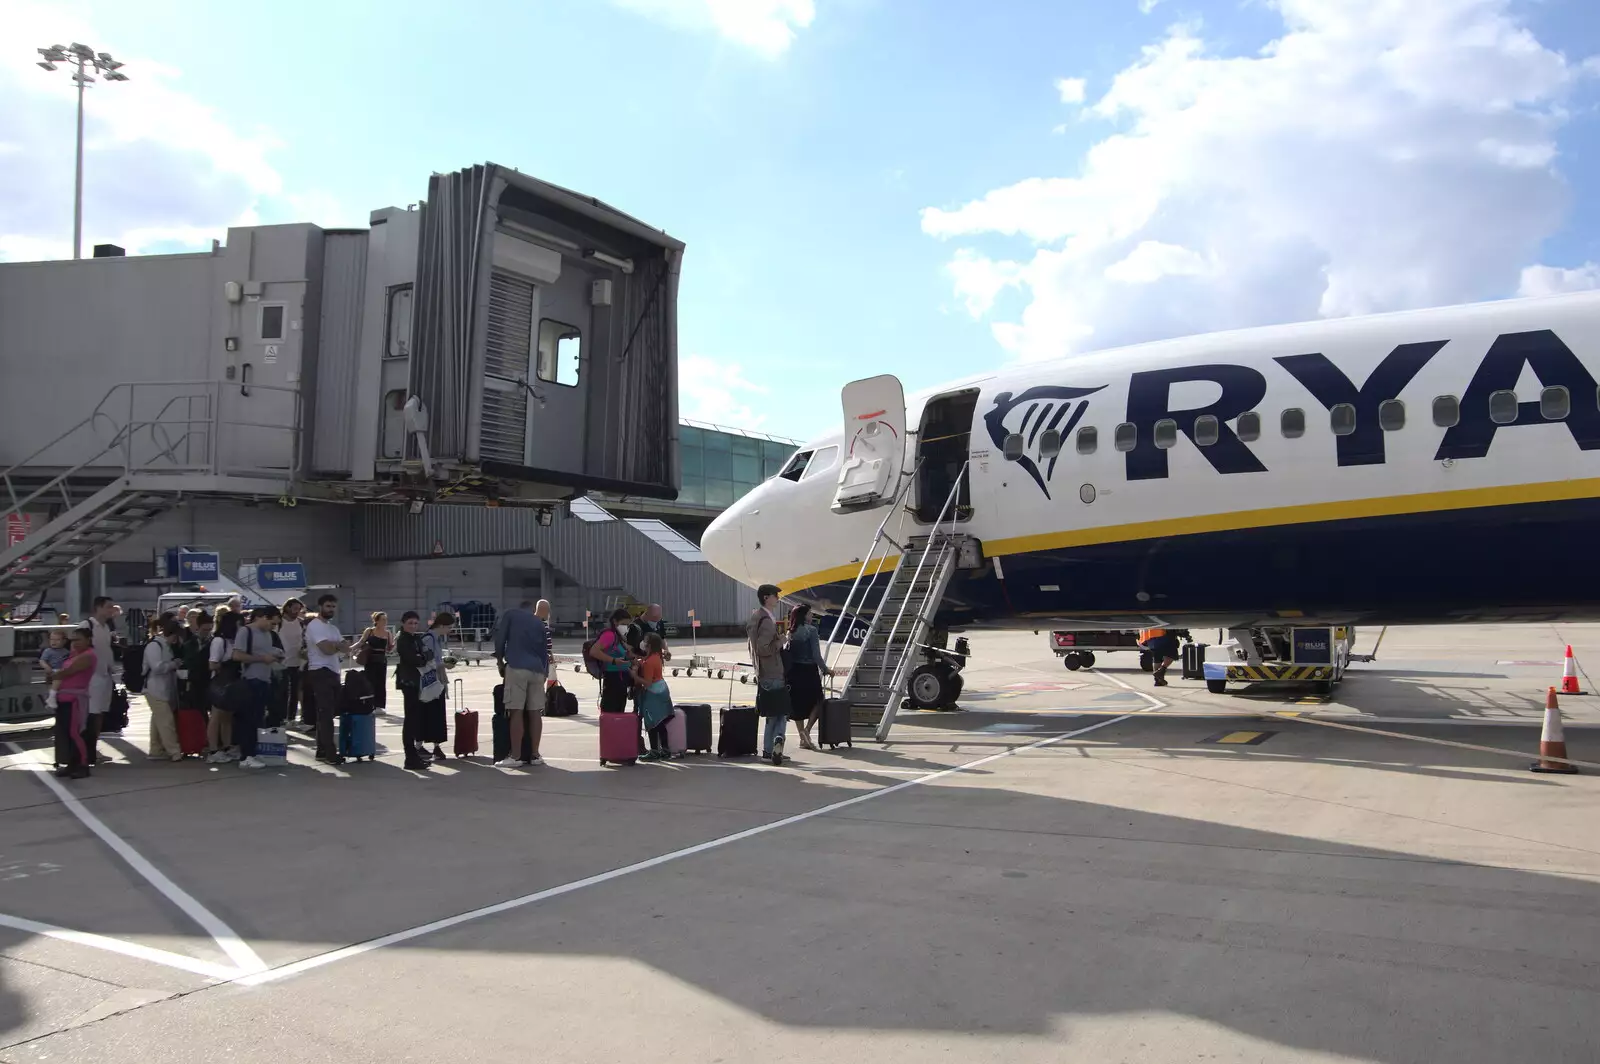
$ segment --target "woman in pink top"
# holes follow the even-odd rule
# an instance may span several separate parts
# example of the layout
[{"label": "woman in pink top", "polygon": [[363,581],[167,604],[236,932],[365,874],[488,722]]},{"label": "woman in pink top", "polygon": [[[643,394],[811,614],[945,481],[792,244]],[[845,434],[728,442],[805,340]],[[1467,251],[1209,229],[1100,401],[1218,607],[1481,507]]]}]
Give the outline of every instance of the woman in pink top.
[{"label": "woman in pink top", "polygon": [[96,656],[92,648],[92,631],[86,627],[74,629],[70,636],[70,654],[65,664],[53,674],[50,683],[56,694],[60,711],[57,716],[57,729],[65,726],[68,736],[58,736],[57,749],[66,749],[69,759],[67,765],[58,769],[57,775],[76,779],[89,777],[88,750],[83,734],[87,721],[89,706],[89,686],[95,674]]}]

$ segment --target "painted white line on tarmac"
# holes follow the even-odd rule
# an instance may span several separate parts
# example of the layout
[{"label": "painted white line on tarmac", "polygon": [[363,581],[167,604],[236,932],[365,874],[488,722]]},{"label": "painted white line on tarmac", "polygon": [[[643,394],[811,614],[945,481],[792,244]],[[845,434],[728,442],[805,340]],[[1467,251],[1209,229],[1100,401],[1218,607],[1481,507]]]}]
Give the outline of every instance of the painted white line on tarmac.
[{"label": "painted white line on tarmac", "polygon": [[123,955],[200,975],[221,982],[237,977],[242,972],[238,968],[216,964],[136,943],[85,932],[75,931],[15,916],[0,913],[0,925],[42,936]]},{"label": "painted white line on tarmac", "polygon": [[1022,753],[1056,744],[1132,718],[1136,714],[1124,714],[1066,733],[1055,735],[872,791],[785,818],[565,884],[413,927],[264,971],[243,975],[233,981],[248,986],[262,985],[446,929],[601,884],[787,827],[914,787],[926,785]]},{"label": "painted white line on tarmac", "polygon": [[1159,710],[1169,708],[1167,703],[1152,695],[1139,690],[1112,673],[1101,673],[1100,675],[1126,690],[1149,702],[1152,709]]},{"label": "painted white line on tarmac", "polygon": [[[23,763],[57,796],[64,806],[132,868],[209,934],[241,971],[258,971],[266,968],[265,962],[224,922],[171,880],[93,814],[54,777],[51,768],[34,757]],[[5,745],[16,755],[24,752],[17,744],[9,742]]]}]

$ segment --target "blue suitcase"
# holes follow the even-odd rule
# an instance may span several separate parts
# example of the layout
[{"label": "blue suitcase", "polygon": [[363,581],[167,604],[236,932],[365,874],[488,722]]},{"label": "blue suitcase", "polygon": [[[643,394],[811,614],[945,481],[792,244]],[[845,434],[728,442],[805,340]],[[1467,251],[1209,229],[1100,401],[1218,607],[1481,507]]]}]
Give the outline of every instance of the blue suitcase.
[{"label": "blue suitcase", "polygon": [[340,754],[346,758],[375,760],[376,754],[375,727],[375,717],[371,714],[344,714],[339,717],[338,744]]}]

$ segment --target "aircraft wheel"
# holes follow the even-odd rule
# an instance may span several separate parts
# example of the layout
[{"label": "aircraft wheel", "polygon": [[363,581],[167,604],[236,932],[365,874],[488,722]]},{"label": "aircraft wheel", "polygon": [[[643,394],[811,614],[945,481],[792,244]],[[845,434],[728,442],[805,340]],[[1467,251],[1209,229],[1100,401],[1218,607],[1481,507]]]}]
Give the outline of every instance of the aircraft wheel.
[{"label": "aircraft wheel", "polygon": [[958,701],[964,689],[964,676],[958,673],[949,678],[949,688],[946,695],[946,700],[941,704],[942,708],[956,709]]},{"label": "aircraft wheel", "polygon": [[1065,655],[1065,667],[1070,671],[1076,671],[1082,667],[1082,658],[1076,652]]},{"label": "aircraft wheel", "polygon": [[1330,695],[1333,693],[1334,685],[1332,681],[1326,680],[1314,682],[1313,689],[1317,695]]},{"label": "aircraft wheel", "polygon": [[1096,659],[1093,652],[1083,652],[1080,659],[1083,668],[1090,669],[1094,667]]},{"label": "aircraft wheel", "polygon": [[1147,672],[1153,672],[1154,663],[1151,654],[1147,651],[1141,651],[1139,657],[1139,666],[1142,671]]},{"label": "aircraft wheel", "polygon": [[1206,679],[1207,690],[1211,693],[1216,694],[1221,694],[1225,693],[1226,687],[1226,680],[1212,679]]},{"label": "aircraft wheel", "polygon": [[951,676],[943,666],[932,663],[926,663],[917,667],[911,676],[907,686],[907,698],[913,709],[932,709],[947,703],[950,699],[946,694],[951,688]]}]

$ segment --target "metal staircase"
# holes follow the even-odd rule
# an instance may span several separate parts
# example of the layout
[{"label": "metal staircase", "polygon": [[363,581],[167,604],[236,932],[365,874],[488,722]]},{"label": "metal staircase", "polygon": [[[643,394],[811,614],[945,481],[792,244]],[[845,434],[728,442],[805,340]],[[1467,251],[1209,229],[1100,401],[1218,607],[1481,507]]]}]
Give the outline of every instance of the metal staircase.
[{"label": "metal staircase", "polygon": [[[952,576],[960,564],[968,537],[957,531],[959,490],[969,469],[963,466],[938,517],[926,533],[911,536],[901,545],[886,535],[889,519],[901,510],[904,494],[917,477],[915,469],[901,487],[879,528],[840,613],[844,618],[865,610],[874,587],[882,586],[862,647],[848,674],[842,697],[850,704],[853,728],[873,729],[876,740],[885,741],[893,725],[916,662],[926,648],[933,623]],[[836,637],[831,634],[823,658],[831,668]],[[886,580],[882,575],[892,560],[896,564]],[[899,550],[898,560],[888,557],[891,547]],[[848,628],[848,624],[834,623],[835,633]]]},{"label": "metal staircase", "polygon": [[[14,607],[59,585],[66,577],[196,493],[222,497],[281,496],[291,492],[300,431],[297,396],[293,425],[248,423],[237,414],[224,418],[223,399],[229,387],[215,382],[170,382],[115,384],[91,413],[29,456],[0,472],[0,504],[7,514],[27,515],[34,522],[25,539],[0,547],[0,607]],[[231,466],[220,460],[218,443],[227,425],[293,434],[293,456],[281,470]]]}]

